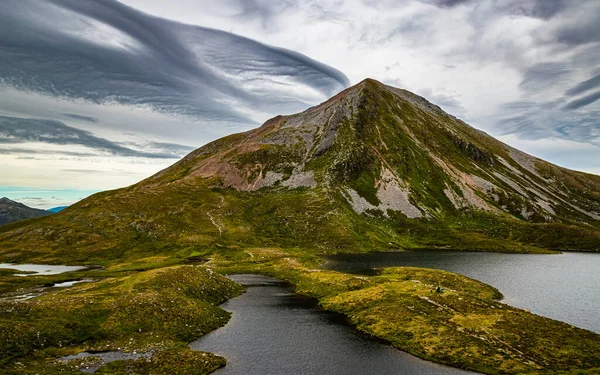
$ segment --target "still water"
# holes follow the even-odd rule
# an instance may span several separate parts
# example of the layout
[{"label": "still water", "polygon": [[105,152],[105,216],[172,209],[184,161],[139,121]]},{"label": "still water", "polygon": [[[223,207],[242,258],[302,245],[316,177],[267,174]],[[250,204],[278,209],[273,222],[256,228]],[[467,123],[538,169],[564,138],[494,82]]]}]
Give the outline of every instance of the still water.
[{"label": "still water", "polygon": [[21,274],[17,276],[42,275],[54,275],[68,272],[72,272],[87,269],[85,268],[89,268],[85,266],[75,266],[55,265],[33,264],[18,264],[0,263],[0,269],[12,269],[24,272],[34,272],[30,274]]},{"label": "still water", "polygon": [[299,375],[312,374],[375,374],[434,375],[469,374],[473,373],[439,365],[419,359],[363,334],[345,324],[341,316],[318,309],[314,300],[295,295],[287,285],[274,279],[255,275],[235,275],[231,279],[248,287],[247,292],[224,303],[221,307],[233,313],[231,319],[225,326],[204,336],[190,345],[191,349],[212,352],[227,358],[227,366],[216,371],[215,375],[238,374],[242,375],[295,374]]},{"label": "still water", "polygon": [[378,268],[401,266],[409,266],[440,269],[458,273],[494,286],[505,296],[504,303],[527,309],[535,313],[600,333],[600,253],[583,253],[571,252],[554,255],[542,255],[437,251],[414,251],[410,252],[391,252],[330,256],[324,268],[350,273],[373,273],[373,269]]}]

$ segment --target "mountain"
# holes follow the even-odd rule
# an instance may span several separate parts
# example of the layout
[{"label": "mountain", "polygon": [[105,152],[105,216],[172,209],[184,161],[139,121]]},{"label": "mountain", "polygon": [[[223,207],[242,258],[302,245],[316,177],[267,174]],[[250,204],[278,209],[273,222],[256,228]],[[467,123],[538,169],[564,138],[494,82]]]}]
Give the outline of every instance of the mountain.
[{"label": "mountain", "polygon": [[147,179],[127,188],[97,194],[54,216],[0,229],[0,255],[18,259],[67,257],[83,261],[169,254],[189,255],[255,247],[300,249],[323,253],[411,248],[448,248],[468,250],[535,252],[557,249],[598,251],[600,247],[600,176],[568,170],[521,152],[466,124],[415,94],[368,79],[299,114],[275,117],[256,129],[222,138],[196,150],[172,166]]},{"label": "mountain", "polygon": [[59,207],[54,207],[46,210],[46,211],[54,213],[57,213],[63,210],[69,206],[57,206]]},{"label": "mountain", "polygon": [[5,197],[0,198],[0,225],[2,225],[26,219],[35,218],[49,215],[52,213],[47,211],[32,208],[20,203],[11,200]]}]

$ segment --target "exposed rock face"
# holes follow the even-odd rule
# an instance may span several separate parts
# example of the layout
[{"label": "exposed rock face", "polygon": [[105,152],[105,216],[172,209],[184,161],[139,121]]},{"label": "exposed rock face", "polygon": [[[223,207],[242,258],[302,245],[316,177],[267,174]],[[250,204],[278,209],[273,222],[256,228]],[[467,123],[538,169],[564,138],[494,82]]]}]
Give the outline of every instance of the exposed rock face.
[{"label": "exposed rock face", "polygon": [[214,186],[230,187],[242,191],[254,191],[267,188],[301,188],[337,190],[358,214],[379,211],[386,217],[388,210],[400,212],[408,218],[425,218],[465,210],[480,210],[530,221],[552,221],[563,216],[586,222],[600,220],[600,200],[585,191],[599,192],[600,177],[563,169],[514,149],[471,127],[418,96],[406,91],[384,85],[372,80],[366,80],[324,102],[299,114],[274,117],[258,129],[224,138],[199,149],[174,166],[160,173],[148,182],[160,183],[165,175],[177,174],[177,179],[203,178],[212,179]]},{"label": "exposed rock face", "polygon": [[35,218],[45,216],[52,214],[52,212],[32,208],[20,203],[16,202],[5,197],[0,199],[0,225],[2,225],[26,219]]}]

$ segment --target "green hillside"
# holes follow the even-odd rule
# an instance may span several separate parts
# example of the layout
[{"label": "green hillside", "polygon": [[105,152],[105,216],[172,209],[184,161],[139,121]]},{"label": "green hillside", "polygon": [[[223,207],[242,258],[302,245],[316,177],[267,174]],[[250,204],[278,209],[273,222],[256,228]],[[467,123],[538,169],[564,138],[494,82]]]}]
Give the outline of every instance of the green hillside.
[{"label": "green hillside", "polygon": [[226,247],[262,246],[299,247],[314,253],[353,252],[374,250],[441,247],[454,249],[529,252],[566,249],[598,251],[600,244],[600,177],[564,169],[522,153],[465,124],[414,94],[367,80],[298,115],[276,117],[257,129],[223,138],[198,149],[171,167],[129,188],[97,194],[51,217],[0,227],[0,256],[11,261],[97,261],[162,254],[183,256],[195,252],[208,252]]}]

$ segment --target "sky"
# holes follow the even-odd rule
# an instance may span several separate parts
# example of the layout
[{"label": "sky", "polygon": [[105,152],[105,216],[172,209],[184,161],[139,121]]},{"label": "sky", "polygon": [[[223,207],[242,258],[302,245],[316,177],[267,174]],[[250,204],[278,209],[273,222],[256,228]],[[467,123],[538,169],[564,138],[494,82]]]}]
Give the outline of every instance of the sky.
[{"label": "sky", "polygon": [[192,150],[225,135],[254,128],[274,115],[298,112],[323,101],[339,91],[368,77],[417,93],[474,126],[519,149],[567,168],[600,174],[600,2],[596,0],[293,0],[177,0],[176,5],[170,0],[4,0],[0,20],[0,194],[40,208],[70,204],[94,192],[128,186],[168,166]]}]

